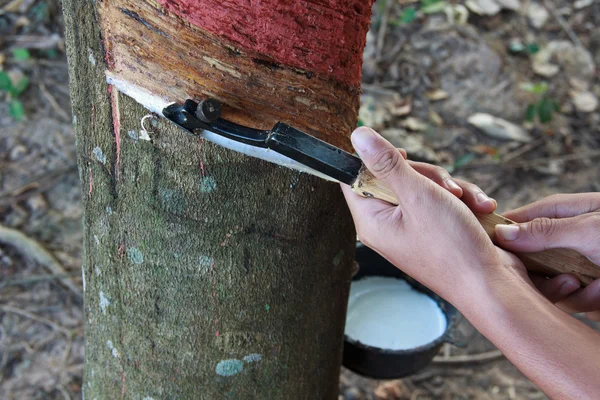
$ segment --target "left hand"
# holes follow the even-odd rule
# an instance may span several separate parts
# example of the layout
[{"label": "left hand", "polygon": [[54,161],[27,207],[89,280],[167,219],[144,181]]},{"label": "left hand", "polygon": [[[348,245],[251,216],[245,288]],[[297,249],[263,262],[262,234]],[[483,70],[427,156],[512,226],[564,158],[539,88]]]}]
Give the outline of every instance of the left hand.
[{"label": "left hand", "polygon": [[[549,279],[534,273],[529,273],[529,277],[535,286],[548,300],[570,313],[586,312],[588,319],[600,321],[600,309],[590,313],[589,304],[600,301],[600,294],[596,293],[600,285],[600,279],[582,290],[580,280],[571,274],[562,274]],[[429,178],[462,200],[473,212],[483,214],[495,211],[496,207],[496,201],[490,198],[477,186],[472,183],[452,177],[445,169],[430,164],[408,161],[414,170]],[[556,217],[552,213],[558,207],[542,207],[546,203],[552,203],[553,198],[549,198],[507,213],[506,216],[517,222],[525,222],[537,217]],[[532,210],[541,212],[531,214]],[[401,153],[406,158],[405,153],[402,149]],[[544,215],[544,209],[548,211]]]}]

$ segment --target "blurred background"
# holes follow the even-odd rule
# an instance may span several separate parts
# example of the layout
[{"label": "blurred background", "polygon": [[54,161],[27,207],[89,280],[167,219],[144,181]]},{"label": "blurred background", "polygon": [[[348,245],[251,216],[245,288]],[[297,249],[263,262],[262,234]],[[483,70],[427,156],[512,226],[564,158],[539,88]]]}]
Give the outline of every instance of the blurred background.
[{"label": "blurred background", "polygon": [[[554,193],[600,191],[600,107],[600,79],[596,65],[600,63],[600,0],[467,0],[377,0],[365,52],[362,104],[359,123],[379,130],[396,145],[407,149],[410,158],[442,165],[454,175],[475,182],[499,203],[500,212]],[[61,9],[57,0],[0,0],[0,399],[79,399],[84,349],[80,276],[82,239],[80,189],[76,163]],[[426,370],[402,380],[374,381],[343,370],[340,384],[340,399],[540,399],[546,397],[496,350],[464,320],[458,328],[467,345],[460,349],[446,345]]]}]

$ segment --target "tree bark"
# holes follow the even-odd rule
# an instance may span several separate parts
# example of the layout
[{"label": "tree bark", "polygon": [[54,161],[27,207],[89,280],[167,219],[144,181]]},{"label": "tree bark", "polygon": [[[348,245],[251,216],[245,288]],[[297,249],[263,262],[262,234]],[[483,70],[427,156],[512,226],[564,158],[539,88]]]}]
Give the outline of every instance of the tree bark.
[{"label": "tree bark", "polygon": [[[187,97],[215,97],[227,104],[224,117],[263,129],[279,119],[320,136],[330,142],[348,148],[348,136],[356,121],[362,48],[371,6],[356,6],[357,1],[316,1],[269,14],[264,9],[277,9],[278,1],[264,2],[258,8],[240,1],[205,3],[224,12],[223,29],[189,1],[143,1],[107,0],[95,2],[64,0],[64,10],[78,160],[83,194],[85,242],[83,272],[85,312],[86,350],[83,392],[87,399],[200,399],[337,398],[345,313],[356,238],[339,186],[223,149],[178,130],[161,118],[146,119],[150,140],[143,140],[139,122],[149,112],[106,82],[106,76],[118,76],[163,97],[182,102]],[[342,19],[342,39],[353,43],[353,56],[345,55],[344,65],[326,54],[330,44],[341,55],[340,37],[319,36],[317,27],[328,25],[312,17],[312,40],[320,40],[319,46],[301,44],[297,25],[286,23],[288,17],[297,22],[312,14]],[[264,32],[243,29],[264,15],[264,21],[288,26],[278,33],[296,42],[300,58],[279,48],[260,47]]]}]

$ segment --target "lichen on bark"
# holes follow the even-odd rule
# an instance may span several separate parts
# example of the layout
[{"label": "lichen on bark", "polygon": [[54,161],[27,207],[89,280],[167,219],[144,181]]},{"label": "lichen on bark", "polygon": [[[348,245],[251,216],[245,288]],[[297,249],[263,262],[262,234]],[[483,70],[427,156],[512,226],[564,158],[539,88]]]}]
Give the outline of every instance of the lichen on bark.
[{"label": "lichen on bark", "polygon": [[[140,121],[147,113],[140,105],[105,84],[105,55],[93,2],[65,1],[64,6],[73,109],[76,120],[77,151],[83,198],[86,354],[83,391],[87,399],[201,399],[336,398],[343,330],[355,235],[347,208],[337,185],[225,150],[174,128],[165,120],[146,121],[151,141],[139,140]],[[102,149],[103,162],[98,158],[96,148]]]}]

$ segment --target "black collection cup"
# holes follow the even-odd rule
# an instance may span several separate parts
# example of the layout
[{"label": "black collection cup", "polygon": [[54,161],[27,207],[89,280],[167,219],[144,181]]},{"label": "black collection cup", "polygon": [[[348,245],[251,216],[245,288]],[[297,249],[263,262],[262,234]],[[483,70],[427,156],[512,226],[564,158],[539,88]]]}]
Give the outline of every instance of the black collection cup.
[{"label": "black collection cup", "polygon": [[461,346],[456,336],[456,326],[460,315],[452,305],[424,286],[405,274],[374,251],[358,242],[356,250],[356,260],[359,265],[359,270],[352,280],[357,280],[369,276],[391,277],[405,280],[416,290],[421,292],[432,298],[439,306],[446,318],[446,330],[442,335],[433,341],[422,346],[405,350],[394,350],[377,348],[364,344],[345,335],[344,342],[343,365],[350,370],[365,376],[378,379],[398,379],[414,374],[428,365],[439,351],[444,342]]}]

